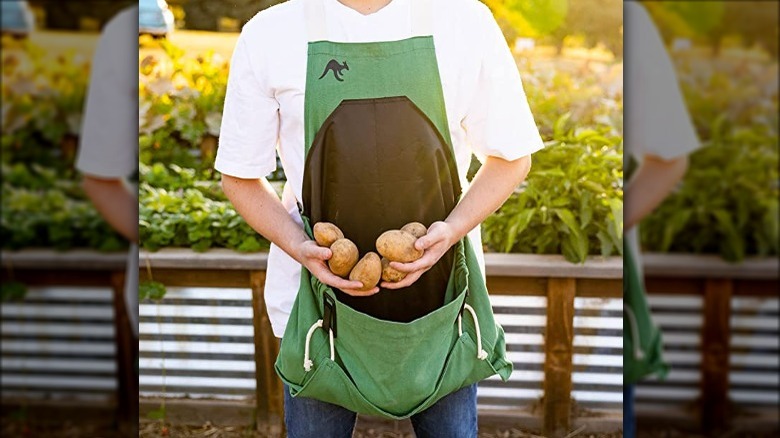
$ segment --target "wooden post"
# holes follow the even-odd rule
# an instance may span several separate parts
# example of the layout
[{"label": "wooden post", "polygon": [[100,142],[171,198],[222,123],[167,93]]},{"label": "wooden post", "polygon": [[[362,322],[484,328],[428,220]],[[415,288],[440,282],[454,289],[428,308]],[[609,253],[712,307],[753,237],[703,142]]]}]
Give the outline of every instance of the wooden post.
[{"label": "wooden post", "polygon": [[250,276],[252,295],[255,350],[256,410],[257,428],[268,428],[272,436],[280,436],[284,434],[283,393],[283,386],[274,369],[274,364],[279,351],[279,341],[273,334],[264,299],[265,271],[251,271]]},{"label": "wooden post", "polygon": [[122,436],[131,437],[138,437],[138,403],[139,399],[138,384],[138,378],[136,368],[138,357],[138,341],[134,338],[127,312],[125,293],[137,293],[137,291],[125,291],[125,273],[121,271],[111,273],[111,286],[113,290],[113,299],[116,351],[118,389],[117,398],[117,418]]},{"label": "wooden post", "polygon": [[543,423],[544,435],[548,437],[562,437],[568,433],[570,426],[570,415],[571,407],[573,340],[574,299],[576,291],[576,283],[574,278],[551,278],[548,280],[545,343],[544,386],[543,409]]},{"label": "wooden post", "polygon": [[728,279],[707,279],[705,283],[704,304],[704,319],[702,331],[701,425],[704,431],[710,432],[727,428],[729,417],[729,372],[731,299],[734,287],[732,280]]}]

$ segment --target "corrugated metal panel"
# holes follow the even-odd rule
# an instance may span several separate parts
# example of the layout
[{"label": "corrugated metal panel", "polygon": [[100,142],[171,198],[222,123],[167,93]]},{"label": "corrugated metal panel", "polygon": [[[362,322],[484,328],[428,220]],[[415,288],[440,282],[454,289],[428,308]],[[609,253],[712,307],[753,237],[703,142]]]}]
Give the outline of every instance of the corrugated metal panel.
[{"label": "corrugated metal panel", "polygon": [[623,354],[622,342],[623,330],[623,299],[593,298],[579,298],[575,299],[574,340],[574,367],[572,396],[579,408],[596,409],[622,410]]},{"label": "corrugated metal panel", "polygon": [[108,288],[39,287],[30,289],[23,301],[3,304],[2,309],[2,337],[0,367],[2,371],[2,384],[3,396],[31,399],[64,400],[79,400],[93,402],[110,402],[114,400],[117,387],[112,298],[114,293]]},{"label": "corrugated metal panel", "polygon": [[636,395],[638,410],[654,408],[661,404],[668,408],[675,405],[681,409],[696,399],[699,395],[698,387],[701,374],[700,370],[701,354],[699,349],[701,344],[702,310],[702,298],[689,296],[650,294],[648,300],[655,323],[659,326],[663,334],[664,348],[664,357],[671,369],[666,379],[661,380],[655,376],[651,376],[637,386]]},{"label": "corrugated metal panel", "polygon": [[250,289],[227,288],[179,288],[169,287],[165,297],[160,303],[144,302],[139,305],[139,326],[140,342],[139,385],[142,396],[157,396],[201,398],[206,397],[234,399],[249,399],[254,395],[255,381],[253,314]]},{"label": "corrugated metal panel", "polygon": [[[731,333],[732,331],[730,361],[732,368],[729,375],[731,400],[743,406],[768,406],[780,404],[780,361],[779,348],[780,342],[778,317],[780,302],[777,298],[761,298],[733,297],[732,302]],[[649,409],[662,405],[667,409],[676,405],[682,409],[692,405],[700,396],[701,360],[700,345],[701,339],[703,298],[652,294],[649,300],[654,319],[663,331],[664,347],[664,356],[672,369],[664,381],[652,376],[637,386],[637,400],[639,408],[645,407]]]},{"label": "corrugated metal panel", "polygon": [[730,361],[732,368],[730,372],[730,396],[733,401],[748,406],[780,405],[780,328],[780,299],[735,297],[732,301],[732,315],[731,320],[732,336]]},{"label": "corrugated metal panel", "polygon": [[514,364],[514,371],[508,382],[502,382],[498,376],[494,376],[482,382],[478,388],[478,403],[484,407],[488,406],[492,409],[514,409],[525,407],[539,399],[543,393],[543,366],[544,362],[543,337],[546,323],[545,310],[547,301],[545,297],[521,296],[491,296],[496,321],[503,326],[506,336],[507,357]]}]

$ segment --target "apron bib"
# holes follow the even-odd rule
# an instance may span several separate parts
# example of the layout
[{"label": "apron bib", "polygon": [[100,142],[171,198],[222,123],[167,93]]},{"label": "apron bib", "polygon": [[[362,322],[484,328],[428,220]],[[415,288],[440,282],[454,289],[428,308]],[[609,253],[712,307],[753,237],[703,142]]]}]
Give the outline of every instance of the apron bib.
[{"label": "apron bib", "polygon": [[624,363],[624,384],[635,384],[645,376],[657,373],[660,377],[664,377],[668,371],[668,366],[664,361],[662,355],[663,346],[661,332],[653,323],[644,288],[644,281],[633,246],[628,243],[628,239],[624,239],[624,343],[623,347]]},{"label": "apron bib", "polygon": [[[427,225],[445,219],[458,202],[461,191],[447,120],[433,39],[429,32],[431,14],[429,0],[417,0],[411,3],[413,34],[418,36],[398,41],[371,43],[339,43],[327,41],[321,0],[305,1],[309,38],[305,106],[305,160],[303,196],[299,207],[306,232],[312,237],[312,224],[323,221],[335,223],[358,248],[361,256],[375,249],[375,240],[383,232],[416,220]],[[309,397],[341,406],[355,412],[399,420],[421,412],[448,394],[497,373],[506,382],[513,368],[506,359],[503,329],[495,323],[485,283],[468,236],[449,250],[439,262],[410,287],[399,290],[383,290],[371,297],[353,297],[323,284],[302,267],[300,287],[283,337],[275,369],[294,397]]]}]

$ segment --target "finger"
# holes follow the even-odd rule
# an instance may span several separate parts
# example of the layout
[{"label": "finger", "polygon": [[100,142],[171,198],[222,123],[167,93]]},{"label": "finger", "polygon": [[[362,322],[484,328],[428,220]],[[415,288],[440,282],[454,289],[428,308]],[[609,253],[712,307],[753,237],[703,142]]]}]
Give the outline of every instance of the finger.
[{"label": "finger", "polygon": [[352,281],[343,279],[334,275],[332,281],[327,283],[332,287],[340,289],[344,291],[349,290],[355,290],[363,287],[363,284],[359,281]]},{"label": "finger", "polygon": [[316,258],[322,260],[329,260],[332,255],[332,251],[328,248],[322,247],[315,245],[307,245],[305,251],[305,255],[312,258]]},{"label": "finger", "polygon": [[318,265],[317,271],[315,275],[321,282],[329,286],[341,289],[353,289],[362,288],[362,283],[358,281],[352,281],[344,279],[334,274],[323,264]]},{"label": "finger", "polygon": [[379,285],[383,288],[388,289],[395,290],[403,288],[410,286],[420,278],[423,273],[422,271],[418,271],[418,272],[408,275],[402,280],[394,283],[384,281]]},{"label": "finger", "polygon": [[410,263],[390,262],[390,267],[402,272],[407,273],[411,273],[419,271],[428,269],[435,264],[434,260],[435,256],[431,254],[426,253],[423,257],[415,261]]},{"label": "finger", "polygon": [[415,241],[415,245],[414,245],[416,249],[424,251],[431,247],[440,240],[441,240],[441,236],[439,236],[435,233],[431,234],[428,234],[424,236],[419,238]]},{"label": "finger", "polygon": [[378,286],[366,291],[355,289],[342,289],[342,291],[352,296],[363,297],[370,296],[377,293],[379,290]]}]

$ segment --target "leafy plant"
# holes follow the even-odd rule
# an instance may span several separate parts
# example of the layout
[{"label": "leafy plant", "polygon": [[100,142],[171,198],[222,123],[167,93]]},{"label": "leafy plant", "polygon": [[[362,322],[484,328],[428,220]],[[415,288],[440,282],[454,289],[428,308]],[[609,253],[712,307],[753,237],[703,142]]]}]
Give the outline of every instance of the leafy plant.
[{"label": "leafy plant", "polygon": [[[238,214],[232,206],[217,189],[216,182],[199,181],[194,178],[195,170],[183,169],[173,165],[167,167],[159,163],[152,166],[141,165],[141,182],[139,190],[139,226],[141,243],[144,248],[154,250],[165,247],[190,247],[198,252],[215,247],[228,248],[243,252],[254,252],[268,249],[269,243],[258,235]],[[155,182],[158,186],[152,186],[151,181]]]},{"label": "leafy plant", "polygon": [[51,167],[69,168],[75,156],[75,139],[79,134],[89,72],[89,62],[77,59],[75,55],[60,55],[51,60],[41,48],[25,41],[20,51],[12,51],[3,55],[2,70],[2,147],[4,163],[12,161],[44,164]]},{"label": "leafy plant", "polygon": [[0,236],[3,248],[16,249],[27,247],[47,247],[63,250],[77,247],[82,248],[92,248],[104,251],[113,251],[125,249],[128,243],[107,224],[85,197],[77,183],[72,180],[64,179],[55,171],[45,167],[18,163],[12,166],[3,164],[2,170],[5,177],[2,188],[2,210],[0,214]]},{"label": "leafy plant", "polygon": [[778,197],[780,193],[778,186],[778,173],[777,136],[752,128],[730,129],[722,126],[713,128],[714,138],[691,156],[689,170],[680,188],[641,224],[642,243],[648,250],[664,252],[715,253],[730,261],[740,261],[750,254],[766,256],[777,255],[780,236],[778,232]]},{"label": "leafy plant", "polygon": [[483,225],[483,239],[489,250],[504,252],[515,252],[545,254],[562,254],[571,262],[583,262],[589,254],[611,255],[622,252],[622,174],[622,144],[620,138],[610,135],[610,128],[590,129],[579,129],[569,126],[569,115],[564,115],[555,123],[554,140],[548,143],[546,148],[534,155],[533,169],[527,179],[495,214],[487,218]]},{"label": "leafy plant", "polygon": [[653,251],[720,254],[724,259],[737,262],[749,255],[769,256],[778,254],[778,197],[780,193],[780,178],[778,174],[778,107],[776,81],[776,60],[753,60],[746,66],[743,61],[709,63],[702,67],[695,57],[676,56],[676,66],[688,108],[703,144],[690,158],[689,168],[680,187],[647,218],[640,227],[643,247]]},{"label": "leafy plant", "polygon": [[184,50],[164,40],[161,44],[166,54],[164,59],[149,55],[140,62],[140,136],[139,141],[141,162],[149,164],[155,162],[174,162],[187,167],[201,167],[211,169],[216,149],[216,138],[219,134],[222,110],[226,91],[228,63],[210,51],[193,59],[185,56]]},{"label": "leafy plant", "polygon": [[15,301],[19,301],[23,299],[26,295],[28,290],[26,284],[16,281],[7,281],[0,284],[0,301],[4,302]]}]

